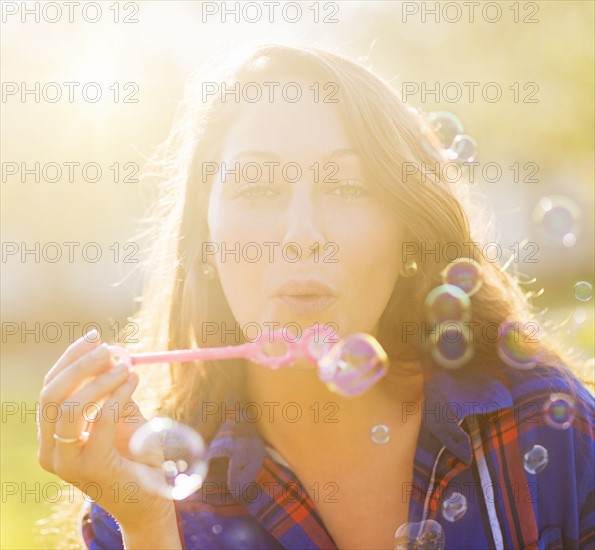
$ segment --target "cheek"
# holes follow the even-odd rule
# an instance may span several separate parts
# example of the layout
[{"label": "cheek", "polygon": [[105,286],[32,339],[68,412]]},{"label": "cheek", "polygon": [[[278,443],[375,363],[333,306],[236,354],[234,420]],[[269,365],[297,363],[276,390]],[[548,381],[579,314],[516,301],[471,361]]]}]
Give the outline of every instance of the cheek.
[{"label": "cheek", "polygon": [[209,234],[213,247],[218,251],[215,255],[215,259],[218,263],[222,263],[224,268],[228,262],[234,265],[235,261],[233,253],[237,242],[242,240],[242,227],[246,228],[244,220],[235,215],[229,206],[228,202],[222,197],[217,186],[213,191],[209,204],[208,213],[208,220]]},{"label": "cheek", "polygon": [[221,191],[218,185],[215,185],[210,198],[209,203],[207,220],[209,229],[209,234],[212,240],[216,242],[222,241],[235,232],[234,226],[237,222],[235,218],[229,215],[226,202],[221,195]]},{"label": "cheek", "polygon": [[346,249],[342,262],[346,282],[345,305],[347,316],[358,324],[354,327],[347,323],[348,328],[373,334],[377,327],[378,322],[389,301],[399,276],[400,268],[400,226],[394,222],[394,215],[381,217],[368,218],[368,223],[359,224],[357,231],[353,233],[352,238],[344,241]]},{"label": "cheek", "polygon": [[250,225],[242,216],[235,215],[233,209],[220,195],[214,188],[209,204],[207,218],[212,253],[209,258],[216,267],[223,290],[230,307],[237,320],[251,318],[248,314],[253,313],[255,306],[260,296],[260,284],[262,280],[262,275],[259,269],[260,264],[256,262],[247,262],[243,260],[243,251],[247,254],[253,251],[246,251],[245,243],[256,240],[251,232]]},{"label": "cheek", "polygon": [[217,194],[213,196],[209,206],[208,215],[208,222],[210,234],[213,241],[221,243],[227,243],[232,248],[236,242],[242,243],[271,241],[279,222],[279,213],[255,212],[245,207],[238,206],[232,201]]},{"label": "cheek", "polygon": [[338,256],[339,262],[349,266],[350,270],[366,273],[362,280],[385,278],[395,278],[400,268],[401,229],[395,218],[396,214],[385,212],[379,209],[372,209],[352,217],[347,223],[343,223],[341,228],[334,232],[335,241],[339,246]]}]

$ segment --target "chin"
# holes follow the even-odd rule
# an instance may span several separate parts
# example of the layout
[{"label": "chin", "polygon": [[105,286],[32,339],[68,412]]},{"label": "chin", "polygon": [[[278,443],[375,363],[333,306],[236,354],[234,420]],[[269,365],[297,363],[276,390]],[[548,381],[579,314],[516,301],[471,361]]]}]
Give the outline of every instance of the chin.
[{"label": "chin", "polygon": [[292,365],[279,367],[278,369],[274,369],[266,367],[250,359],[250,364],[263,369],[268,370],[275,372],[287,372],[291,371],[295,372],[297,371],[306,372],[304,371],[317,372],[319,367],[315,363],[311,363],[305,360],[299,360],[295,361]]},{"label": "chin", "polygon": [[317,364],[310,362],[306,360],[297,360],[294,364],[286,368],[296,371],[314,371],[318,370]]}]

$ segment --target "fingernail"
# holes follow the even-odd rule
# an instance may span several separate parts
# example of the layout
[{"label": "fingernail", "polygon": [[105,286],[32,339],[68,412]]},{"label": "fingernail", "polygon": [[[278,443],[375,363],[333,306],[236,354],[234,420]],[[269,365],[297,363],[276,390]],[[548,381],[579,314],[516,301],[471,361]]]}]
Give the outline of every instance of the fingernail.
[{"label": "fingernail", "polygon": [[84,340],[88,342],[97,342],[99,334],[97,329],[93,327],[93,329],[86,333],[83,337]]}]

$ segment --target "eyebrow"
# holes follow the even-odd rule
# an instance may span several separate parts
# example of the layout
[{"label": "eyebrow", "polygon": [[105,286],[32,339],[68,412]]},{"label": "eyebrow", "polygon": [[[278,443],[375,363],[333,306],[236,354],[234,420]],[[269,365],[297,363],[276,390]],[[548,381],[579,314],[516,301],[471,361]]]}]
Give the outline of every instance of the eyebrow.
[{"label": "eyebrow", "polygon": [[352,148],[347,148],[343,149],[338,149],[333,151],[328,157],[330,160],[347,156],[358,156],[358,154],[356,150]]},{"label": "eyebrow", "polygon": [[[236,161],[240,158],[245,157],[250,157],[265,160],[274,160],[279,161],[280,157],[279,155],[269,151],[259,150],[242,150],[231,158],[230,162]],[[332,160],[348,156],[357,156],[357,151],[352,148],[343,148],[334,150],[325,156],[323,160]]]},{"label": "eyebrow", "polygon": [[235,161],[243,157],[253,157],[260,158],[264,160],[269,160],[271,159],[276,160],[280,159],[279,155],[267,151],[253,150],[244,150],[234,155],[230,160],[230,162]]}]

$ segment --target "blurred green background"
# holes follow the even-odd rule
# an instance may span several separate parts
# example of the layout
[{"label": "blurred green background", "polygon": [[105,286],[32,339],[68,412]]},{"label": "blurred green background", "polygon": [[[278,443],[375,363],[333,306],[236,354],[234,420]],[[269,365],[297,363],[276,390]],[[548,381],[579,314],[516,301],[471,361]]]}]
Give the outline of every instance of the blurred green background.
[{"label": "blurred green background", "polygon": [[[33,522],[48,517],[55,492],[40,490],[47,481],[62,483],[37,465],[35,415],[22,416],[23,404],[32,411],[45,373],[69,343],[93,324],[102,328],[105,340],[113,340],[117,322],[121,329],[136,306],[133,300],[140,287],[138,264],[114,260],[114,243],[123,243],[134,234],[152,191],[137,182],[124,181],[126,163],[139,166],[167,133],[189,72],[234,48],[265,42],[311,43],[361,60],[399,89],[424,82],[428,88],[451,83],[480,82],[473,103],[465,93],[456,103],[443,96],[409,94],[408,103],[424,111],[448,110],[458,115],[479,145],[476,160],[481,163],[495,162],[502,166],[537,164],[536,181],[526,181],[527,169],[515,183],[513,170],[505,170],[498,182],[479,182],[499,218],[503,250],[524,239],[539,243],[538,263],[519,263],[518,270],[538,279],[532,289],[546,289],[535,305],[547,311],[571,344],[588,358],[593,356],[593,301],[577,301],[573,287],[578,280],[593,283],[593,183],[594,3],[584,1],[500,2],[501,20],[489,23],[478,9],[472,23],[467,15],[456,21],[452,6],[437,23],[435,14],[423,15],[419,2],[318,2],[321,21],[337,7],[335,22],[313,22],[314,2],[298,2],[304,15],[297,23],[277,22],[202,21],[202,2],[119,2],[119,17],[139,20],[135,23],[114,23],[114,2],[101,2],[103,17],[96,23],[85,22],[76,9],[74,23],[65,16],[55,24],[3,13],[1,40],[1,78],[3,82],[99,82],[107,95],[111,84],[120,82],[120,100],[39,102],[2,98],[1,149],[3,163],[96,162],[103,168],[103,177],[95,183],[65,177],[54,183],[6,175],[1,182],[2,243],[99,242],[104,254],[97,263],[63,259],[55,263],[16,256],[2,257],[1,455],[2,497],[1,548],[48,548],[48,539],[35,538]],[[571,223],[576,243],[546,238],[531,216],[541,197],[560,194],[573,202]],[[503,89],[502,99],[492,103],[481,98],[482,87],[492,81]],[[136,104],[121,101],[133,88],[122,88],[128,82],[137,83]],[[536,90],[533,103],[515,101],[514,87],[523,99]],[[120,182],[113,181],[113,163],[121,166]],[[49,327],[50,322],[62,328],[61,338]],[[74,323],[72,338],[65,323]],[[463,14],[469,13],[463,2],[458,2]],[[432,10],[436,2],[424,3]]]}]

